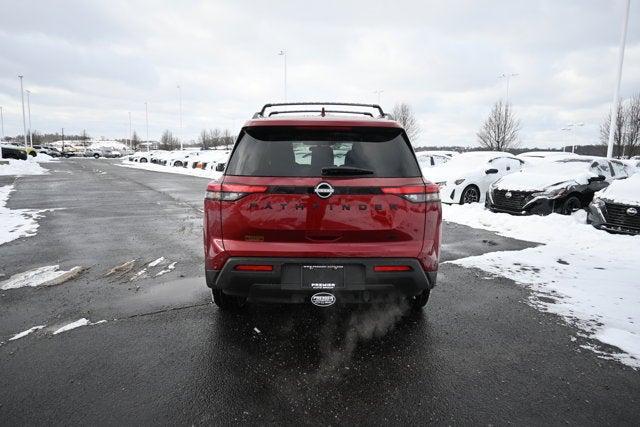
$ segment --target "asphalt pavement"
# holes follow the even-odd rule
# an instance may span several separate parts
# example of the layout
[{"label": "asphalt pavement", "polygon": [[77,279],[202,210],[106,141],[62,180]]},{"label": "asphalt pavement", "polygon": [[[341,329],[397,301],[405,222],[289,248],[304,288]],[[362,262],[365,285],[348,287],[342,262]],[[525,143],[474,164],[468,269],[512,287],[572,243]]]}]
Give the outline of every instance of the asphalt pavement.
[{"label": "asphalt pavement", "polygon": [[[41,210],[37,235],[0,245],[0,280],[31,269],[56,264],[66,270],[78,265],[87,269],[78,277],[57,286],[0,291],[0,419],[3,424],[224,424],[234,423],[299,425],[304,424],[571,424],[576,425],[637,424],[640,419],[640,373],[616,362],[602,359],[582,346],[588,344],[575,329],[554,315],[540,312],[527,305],[528,291],[507,279],[489,277],[483,272],[442,263],[437,284],[424,313],[403,318],[400,307],[251,306],[242,316],[221,312],[211,303],[203,278],[202,201],[207,179],[126,168],[111,160],[68,159],[43,165],[51,171],[45,176],[0,177],[0,185],[15,183],[8,208]],[[532,245],[488,232],[445,222],[443,229],[443,261],[500,250],[518,250]],[[52,336],[51,331],[80,318],[104,322]],[[7,341],[15,334],[36,325],[47,325],[23,339]],[[148,264],[162,256],[165,260],[152,267]]]}]

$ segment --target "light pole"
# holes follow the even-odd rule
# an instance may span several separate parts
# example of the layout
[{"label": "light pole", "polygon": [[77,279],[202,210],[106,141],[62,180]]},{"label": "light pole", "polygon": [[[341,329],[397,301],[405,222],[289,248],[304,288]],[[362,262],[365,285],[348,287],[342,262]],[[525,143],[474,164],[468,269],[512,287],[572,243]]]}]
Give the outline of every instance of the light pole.
[{"label": "light pole", "polygon": [[499,76],[498,75],[498,79],[506,79],[506,91],[505,104],[508,104],[509,96],[509,89],[510,81],[511,77],[519,76],[519,74],[517,73],[504,73]]},{"label": "light pole", "polygon": [[[576,132],[576,128],[584,126],[584,123],[580,122],[578,123],[573,123],[567,124],[567,126],[566,127],[561,129],[561,130],[566,131],[572,131],[572,153],[575,153]],[[564,148],[563,146],[563,150],[564,152]]]},{"label": "light pole", "polygon": [[619,50],[618,63],[616,81],[614,88],[613,102],[612,104],[608,143],[607,154],[607,158],[612,158],[613,154],[613,146],[615,130],[617,126],[617,115],[619,99],[619,93],[621,78],[624,55],[626,41],[626,37],[630,5],[630,0],[627,0],[626,4],[620,43]]},{"label": "light pole", "polygon": [[32,93],[28,90],[26,90],[27,96],[28,116],[28,124],[29,140],[29,144],[32,148],[33,147],[32,134],[31,117],[30,108],[30,93]]},{"label": "light pole", "polygon": [[183,144],[182,139],[183,141],[182,134],[183,125],[182,114],[182,97],[181,86],[177,84],[177,87],[179,95],[179,116],[180,132],[179,136],[180,144],[180,150],[183,150]]},{"label": "light pole", "polygon": [[3,141],[5,137],[4,128],[3,112],[3,108],[1,105],[0,107],[0,120],[2,131],[2,139]]},{"label": "light pole", "polygon": [[131,112],[128,112],[129,120],[129,147],[132,148],[132,125]]},{"label": "light pole", "polygon": [[381,99],[381,94],[385,91],[383,90],[379,89],[372,92],[375,94],[377,94],[377,99],[378,105],[380,105]]},{"label": "light pole", "polygon": [[22,103],[22,111],[23,125],[24,143],[26,149],[28,147],[27,142],[27,134],[26,123],[25,114],[24,97],[23,80],[23,76],[19,75],[20,82],[20,86]]},{"label": "light pole", "polygon": [[287,59],[286,52],[285,50],[281,50],[278,54],[279,56],[283,56],[284,64],[284,100],[286,103],[287,99]]},{"label": "light pole", "polygon": [[148,113],[148,104],[149,103],[145,102],[145,112],[146,130],[146,140],[148,151],[149,149],[149,132]]}]

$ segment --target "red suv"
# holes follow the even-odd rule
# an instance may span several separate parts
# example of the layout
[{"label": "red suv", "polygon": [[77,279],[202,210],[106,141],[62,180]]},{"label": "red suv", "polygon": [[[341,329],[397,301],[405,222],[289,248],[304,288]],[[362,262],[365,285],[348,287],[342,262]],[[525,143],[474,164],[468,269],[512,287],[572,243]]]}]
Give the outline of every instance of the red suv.
[{"label": "red suv", "polygon": [[[403,128],[377,105],[325,103],[289,103],[285,104],[267,104],[242,128],[222,177],[208,184],[205,201],[204,234],[206,280],[216,304],[223,309],[238,309],[250,302],[304,303],[327,306],[337,302],[371,302],[404,299],[415,309],[423,308],[436,281],[441,235],[441,208],[437,186],[424,180],[408,138]],[[357,111],[353,108],[369,109],[379,112]]]}]

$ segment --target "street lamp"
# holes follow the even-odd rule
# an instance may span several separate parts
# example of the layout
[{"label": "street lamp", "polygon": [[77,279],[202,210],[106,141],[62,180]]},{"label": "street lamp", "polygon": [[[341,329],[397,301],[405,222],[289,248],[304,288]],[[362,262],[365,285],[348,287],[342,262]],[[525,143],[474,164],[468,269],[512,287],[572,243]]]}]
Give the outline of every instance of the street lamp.
[{"label": "street lamp", "polygon": [[28,90],[26,90],[27,95],[28,115],[28,124],[29,140],[29,144],[32,148],[33,147],[32,134],[31,117],[30,108],[30,96],[31,92]]},{"label": "street lamp", "polygon": [[177,87],[179,95],[179,118],[180,130],[179,134],[180,146],[180,150],[183,150],[182,133],[183,128],[182,109],[182,97],[181,86],[177,84]]},{"label": "street lamp", "polygon": [[384,91],[384,90],[379,89],[372,92],[375,94],[377,94],[377,99],[378,105],[380,105],[381,99],[381,93],[385,92]]},{"label": "street lamp", "polygon": [[517,73],[503,73],[497,78],[500,79],[505,79],[506,81],[506,91],[505,104],[509,103],[508,102],[509,96],[509,89],[510,81],[511,77],[519,76],[519,74]]},{"label": "street lamp", "polygon": [[[575,153],[576,132],[576,128],[584,126],[584,123],[580,122],[578,123],[572,123],[566,124],[568,125],[560,130],[567,131],[572,131],[572,153]],[[564,148],[563,146],[563,150],[564,152]]]},{"label": "street lamp", "polygon": [[279,56],[283,56],[284,64],[284,100],[286,103],[287,99],[287,61],[286,52],[285,50],[281,50],[278,54]]},{"label": "street lamp", "polygon": [[149,133],[148,114],[148,104],[149,103],[145,102],[145,112],[146,130],[146,141],[148,149],[149,149]]},{"label": "street lamp", "polygon": [[20,82],[20,86],[22,103],[22,109],[23,127],[24,143],[26,149],[28,147],[27,142],[27,133],[26,124],[25,113],[24,98],[23,79],[23,75],[19,75]]},{"label": "street lamp", "polygon": [[3,109],[3,108],[4,107],[0,106],[0,121],[2,132],[2,139],[3,141],[5,137],[4,128]]},{"label": "street lamp", "polygon": [[132,124],[131,113],[129,110],[128,114],[129,118],[129,147],[132,148]]}]

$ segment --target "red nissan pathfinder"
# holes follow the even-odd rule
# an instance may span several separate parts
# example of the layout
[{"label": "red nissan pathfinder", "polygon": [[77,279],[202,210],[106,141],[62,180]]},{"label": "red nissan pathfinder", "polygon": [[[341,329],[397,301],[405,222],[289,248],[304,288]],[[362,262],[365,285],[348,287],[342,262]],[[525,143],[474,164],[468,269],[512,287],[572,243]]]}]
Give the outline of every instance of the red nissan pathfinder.
[{"label": "red nissan pathfinder", "polygon": [[397,300],[406,300],[413,309],[420,309],[425,305],[436,282],[441,234],[441,207],[437,185],[424,180],[409,139],[403,128],[376,104],[306,103],[267,104],[242,128],[222,176],[208,184],[205,201],[204,222],[204,238],[206,281],[214,301],[223,310],[238,310],[249,302],[312,303],[318,306],[329,306],[336,302],[357,303]]}]

